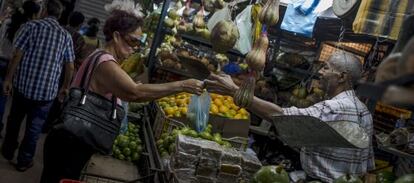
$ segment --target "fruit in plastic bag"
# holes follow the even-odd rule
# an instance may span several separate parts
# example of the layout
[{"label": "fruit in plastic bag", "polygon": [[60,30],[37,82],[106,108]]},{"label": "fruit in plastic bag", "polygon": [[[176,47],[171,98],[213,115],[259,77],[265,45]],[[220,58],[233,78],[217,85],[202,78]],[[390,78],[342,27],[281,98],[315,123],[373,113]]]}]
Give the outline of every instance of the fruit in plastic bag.
[{"label": "fruit in plastic bag", "polygon": [[[198,132],[202,132],[207,127],[209,116],[209,112],[211,100],[210,96],[206,90],[204,93],[199,96],[195,95],[191,96],[191,100],[188,108],[187,117],[194,130]],[[189,136],[198,136],[198,134],[189,134]]]},{"label": "fruit in plastic bag", "polygon": [[215,44],[211,45],[213,46],[213,50],[217,52],[218,53],[226,53],[226,52],[234,47],[240,35],[237,26],[232,21],[226,20],[221,20],[214,26],[211,32],[210,40]]},{"label": "fruit in plastic bag", "polygon": [[262,24],[266,24],[268,26],[272,26],[277,24],[279,19],[279,7],[280,1],[278,0],[268,0],[262,9],[259,14],[259,20]]},{"label": "fruit in plastic bag", "polygon": [[267,33],[262,33],[260,37],[255,41],[252,49],[246,56],[245,60],[249,67],[250,68],[253,70],[257,71],[261,71],[264,69],[266,61],[266,55],[269,43],[268,36],[267,38]]}]

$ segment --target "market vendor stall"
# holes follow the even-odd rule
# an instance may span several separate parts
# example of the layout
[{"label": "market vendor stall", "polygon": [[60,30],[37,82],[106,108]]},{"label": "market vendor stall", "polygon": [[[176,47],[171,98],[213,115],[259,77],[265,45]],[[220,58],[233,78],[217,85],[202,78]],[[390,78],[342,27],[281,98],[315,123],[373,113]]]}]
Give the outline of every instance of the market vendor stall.
[{"label": "market vendor stall", "polygon": [[[400,118],[409,119],[413,117],[410,110],[375,102],[369,92],[361,95],[353,91],[358,80],[369,82],[375,78],[376,69],[392,50],[399,33],[391,26],[385,26],[380,32],[367,28],[373,17],[366,14],[375,14],[369,5],[376,2],[347,1],[335,0],[326,2],[317,0],[282,1],[277,0],[257,1],[198,0],[176,1],[166,0],[154,4],[154,10],[145,12],[143,31],[147,37],[140,50],[124,61],[120,67],[138,83],[147,74],[149,83],[164,83],[193,78],[203,81],[206,88],[200,96],[182,92],[143,104],[129,103],[130,123],[125,132],[119,135],[115,141],[112,156],[111,160],[103,160],[98,155],[93,158],[85,169],[83,179],[86,183],[97,177],[122,182],[174,182],[178,183],[203,182],[233,182],[276,183],[321,181],[326,182],[394,182],[398,164],[393,161],[399,157],[411,159],[413,155],[411,137],[413,133],[411,127],[395,130],[395,122]],[[402,0],[389,4],[398,6],[389,10],[388,14],[398,14],[396,18],[380,19],[390,25],[401,26],[401,19],[411,13],[411,4]],[[104,166],[107,162],[127,171],[128,176],[120,177],[117,171],[96,171],[93,167],[95,163]],[[402,178],[409,182],[413,178],[409,175]],[[413,173],[413,169],[409,168],[405,173]]]}]

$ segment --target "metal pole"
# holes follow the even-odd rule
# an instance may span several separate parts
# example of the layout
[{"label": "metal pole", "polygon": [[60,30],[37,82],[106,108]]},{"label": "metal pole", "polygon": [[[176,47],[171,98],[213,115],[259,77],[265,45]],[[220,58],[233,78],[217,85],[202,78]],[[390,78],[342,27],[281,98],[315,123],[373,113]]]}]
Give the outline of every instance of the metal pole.
[{"label": "metal pole", "polygon": [[147,62],[148,68],[148,77],[150,81],[152,77],[155,70],[155,61],[156,63],[155,57],[156,51],[164,36],[163,27],[164,20],[167,14],[167,11],[170,5],[171,1],[172,0],[165,0],[163,4],[163,5],[160,17],[154,37],[151,47]]}]

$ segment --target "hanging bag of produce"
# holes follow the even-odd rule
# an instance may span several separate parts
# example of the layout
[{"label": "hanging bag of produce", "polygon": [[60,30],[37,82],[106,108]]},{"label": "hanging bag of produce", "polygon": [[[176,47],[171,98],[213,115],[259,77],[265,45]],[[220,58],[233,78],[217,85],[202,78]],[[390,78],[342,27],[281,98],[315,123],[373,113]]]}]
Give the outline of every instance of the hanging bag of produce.
[{"label": "hanging bag of produce", "polygon": [[106,52],[102,51],[98,51],[94,55],[90,56],[90,60],[85,63],[87,65],[81,81],[80,87],[76,87],[71,89],[68,96],[65,100],[63,110],[59,120],[61,123],[56,125],[55,128],[59,129],[63,129],[69,132],[85,143],[89,145],[97,151],[103,154],[110,154],[112,151],[112,147],[115,139],[119,133],[122,121],[125,115],[125,111],[122,106],[118,105],[116,97],[112,95],[112,101],[100,95],[89,90],[91,80],[91,76],[95,69],[99,59]]},{"label": "hanging bag of produce", "polygon": [[252,48],[252,41],[253,43],[252,36],[252,29],[253,23],[252,25],[251,19],[252,5],[248,5],[239,15],[238,14],[235,20],[237,27],[239,31],[240,37],[236,43],[236,44],[235,48],[243,54],[247,54]]},{"label": "hanging bag of produce", "polygon": [[209,112],[211,100],[209,93],[206,90],[202,95],[198,96],[199,95],[192,95],[191,100],[188,108],[187,117],[193,129],[200,133],[201,132],[203,132],[206,127],[208,123],[209,117]]}]

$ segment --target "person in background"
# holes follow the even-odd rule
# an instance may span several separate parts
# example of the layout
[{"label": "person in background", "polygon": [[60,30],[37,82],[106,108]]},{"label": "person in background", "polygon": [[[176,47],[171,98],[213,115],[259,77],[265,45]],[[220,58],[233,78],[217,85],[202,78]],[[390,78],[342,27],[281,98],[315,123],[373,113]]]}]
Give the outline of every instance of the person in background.
[{"label": "person in background", "polygon": [[[85,19],[84,15],[82,13],[78,12],[75,11],[70,14],[68,20],[69,25],[64,28],[70,33],[70,34],[72,38],[74,48],[75,58],[74,64],[75,68],[74,73],[78,70],[85,56],[85,53],[83,53],[83,49],[85,45],[85,43],[82,37],[79,32],[78,32]],[[50,129],[51,128],[53,123],[57,118],[60,114],[62,101],[61,101],[57,98],[56,98],[52,106],[48,115],[48,117],[43,127],[42,133],[47,133]],[[60,80],[59,87],[62,87],[62,85],[64,81],[64,75],[61,75]]]},{"label": "person in background", "polygon": [[84,54],[83,49],[86,43],[85,42],[82,36],[79,32],[79,30],[85,19],[85,16],[80,12],[75,11],[75,12],[70,13],[68,23],[69,21],[69,25],[65,27],[67,31],[71,34],[73,43],[74,44],[75,60],[74,65],[75,63],[75,71],[79,69],[81,63],[86,56],[90,54],[91,53],[85,53]]},{"label": "person in background", "polygon": [[[119,97],[118,104],[120,104],[119,100],[139,102],[151,101],[163,97],[182,92],[201,94],[203,90],[203,82],[193,79],[161,84],[145,84],[134,82],[120,66],[123,60],[130,56],[141,44],[143,19],[130,12],[118,10],[111,10],[111,13],[104,26],[104,33],[106,42],[103,51],[107,52],[98,58],[96,69],[92,72],[84,71],[88,63],[94,61],[91,57],[96,53],[99,49],[91,54],[83,63],[76,75],[72,85],[74,87],[79,87],[81,79],[85,72],[87,73],[87,78],[91,77],[90,90],[100,95],[109,99],[113,96]],[[51,131],[46,138],[44,148],[44,162],[41,183],[57,183],[63,178],[76,180],[79,179],[81,171],[92,155],[97,152],[96,150],[67,131],[60,125],[56,125]]]},{"label": "person in background", "polygon": [[[0,46],[0,84],[2,87],[8,64],[12,57],[13,49],[12,43],[15,37],[16,33],[23,23],[32,20],[40,18],[41,6],[32,0],[24,1],[22,8],[23,12],[21,12],[17,8],[11,16],[11,18],[6,19],[3,23],[0,28],[0,41],[1,39]],[[0,138],[2,137],[1,134],[4,125],[3,122],[3,117],[7,100],[6,96],[0,93]]]},{"label": "person in background", "polygon": [[99,31],[100,22],[99,19],[95,18],[91,18],[87,23],[88,24],[87,28],[84,33],[84,39],[88,47],[88,49],[92,49],[95,50],[96,48],[100,48],[101,46],[99,39],[98,40],[97,35]]},{"label": "person in background", "polygon": [[73,11],[75,7],[76,0],[60,0],[64,8],[64,9],[61,16],[58,20],[59,24],[63,26],[67,26],[69,23],[69,17],[70,15]]},{"label": "person in background", "polygon": [[[301,148],[300,154],[302,167],[308,176],[309,180],[315,179],[330,182],[346,173],[356,175],[363,175],[374,168],[374,156],[372,143],[373,127],[372,117],[366,106],[358,99],[353,88],[361,76],[362,70],[362,65],[358,58],[351,54],[344,52],[335,52],[329,59],[320,71],[321,77],[320,83],[327,96],[325,100],[307,108],[296,108],[298,107],[283,108],[273,103],[254,97],[251,105],[247,106],[250,111],[269,121],[272,121],[272,117],[278,115],[302,115],[315,117],[326,122],[343,120],[358,123],[366,131],[370,138],[370,144],[368,148],[362,149],[340,148]],[[212,75],[210,80],[206,81],[209,91],[220,93],[226,95],[233,96],[239,88],[228,75]]]},{"label": "person in background", "polygon": [[[68,91],[73,71],[73,61],[75,56],[73,50],[73,43],[70,35],[64,28],[60,26],[57,20],[63,10],[62,5],[56,0],[48,0],[46,7],[45,18],[28,22],[21,27],[15,38],[13,56],[9,64],[3,87],[3,91],[5,95],[12,95],[12,104],[8,118],[5,138],[2,145],[1,152],[5,159],[12,161],[16,150],[19,149],[17,159],[16,170],[21,171],[25,171],[33,166],[33,159],[36,149],[38,139],[50,108],[57,95],[63,98]],[[21,125],[24,118],[26,118],[26,128],[23,140],[19,146],[18,139]],[[59,89],[59,80],[63,66],[65,66],[65,79],[62,87]]]}]

